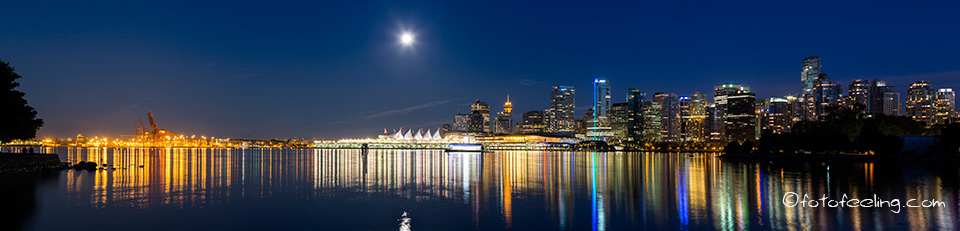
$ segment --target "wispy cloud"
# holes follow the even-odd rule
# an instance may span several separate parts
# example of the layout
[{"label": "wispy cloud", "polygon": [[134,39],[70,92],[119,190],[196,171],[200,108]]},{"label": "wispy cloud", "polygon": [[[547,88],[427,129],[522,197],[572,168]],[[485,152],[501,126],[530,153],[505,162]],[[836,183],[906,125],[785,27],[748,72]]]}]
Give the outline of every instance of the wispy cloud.
[{"label": "wispy cloud", "polygon": [[409,113],[414,111],[445,104],[452,102],[459,99],[451,99],[453,100],[437,101],[431,102],[423,104],[396,109],[389,110],[373,114],[368,115],[363,117],[365,119],[371,119],[376,118],[393,115],[404,114]]}]

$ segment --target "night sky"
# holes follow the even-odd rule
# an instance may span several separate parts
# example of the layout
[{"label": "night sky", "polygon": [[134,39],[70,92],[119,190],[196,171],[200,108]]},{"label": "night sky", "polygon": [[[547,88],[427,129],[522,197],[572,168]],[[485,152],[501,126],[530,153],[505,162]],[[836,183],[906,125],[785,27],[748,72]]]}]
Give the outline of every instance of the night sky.
[{"label": "night sky", "polygon": [[[784,1],[737,2],[725,1],[677,1],[618,3],[595,1],[561,1],[527,2],[504,1],[370,2],[293,3],[226,1],[211,3],[180,2],[132,3],[126,1],[94,3],[54,3],[43,1],[11,1],[0,6],[0,57],[23,76],[20,89],[45,123],[37,137],[110,136],[132,133],[137,116],[152,110],[160,127],[177,133],[238,138],[373,138],[387,128],[435,128],[452,121],[455,112],[469,112],[469,104],[478,99],[488,102],[498,113],[508,93],[512,98],[516,121],[522,112],[547,108],[551,85],[576,86],[578,118],[590,106],[592,78],[609,78],[614,102],[624,102],[626,89],[634,86],[649,95],[660,91],[688,95],[693,91],[712,92],[712,85],[731,81],[749,86],[760,98],[800,93],[800,60],[813,54],[822,56],[823,71],[846,87],[853,78],[883,78],[903,92],[914,80],[926,80],[935,87],[960,89],[960,5],[955,1],[848,2]],[[413,47],[403,47],[397,38],[405,30],[416,34]]]}]

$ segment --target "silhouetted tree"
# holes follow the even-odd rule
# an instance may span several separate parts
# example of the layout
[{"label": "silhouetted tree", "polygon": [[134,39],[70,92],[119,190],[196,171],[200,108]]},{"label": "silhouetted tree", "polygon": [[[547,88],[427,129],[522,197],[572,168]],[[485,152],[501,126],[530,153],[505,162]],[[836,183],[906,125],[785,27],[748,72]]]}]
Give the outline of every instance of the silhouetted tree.
[{"label": "silhouetted tree", "polygon": [[36,117],[37,113],[35,109],[29,106],[24,98],[24,93],[15,89],[20,85],[16,80],[22,77],[14,72],[14,68],[7,63],[0,60],[0,142],[6,142],[15,139],[30,139],[35,137],[38,129],[43,126],[43,120]]},{"label": "silhouetted tree", "polygon": [[952,123],[944,126],[940,131],[938,147],[938,152],[941,154],[957,154],[960,150],[960,131],[960,123]]}]

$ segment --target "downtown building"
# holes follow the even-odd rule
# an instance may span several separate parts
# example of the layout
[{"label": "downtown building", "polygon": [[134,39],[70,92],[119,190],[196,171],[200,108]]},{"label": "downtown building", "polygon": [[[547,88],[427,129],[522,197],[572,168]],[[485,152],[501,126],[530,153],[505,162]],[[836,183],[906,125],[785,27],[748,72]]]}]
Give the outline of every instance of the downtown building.
[{"label": "downtown building", "polygon": [[512,117],[512,109],[513,107],[508,95],[503,107],[505,111],[499,112],[493,123],[493,132],[499,134],[510,134],[514,133],[514,125]]},{"label": "downtown building", "polygon": [[956,111],[956,97],[954,91],[950,88],[940,88],[936,93],[936,97],[935,108],[936,106],[935,124],[946,124],[954,122],[957,122],[958,115]]},{"label": "downtown building", "polygon": [[895,87],[887,85],[885,81],[878,79],[873,79],[869,86],[867,109],[867,113],[872,114],[879,114],[891,116],[901,116],[901,109],[900,93],[896,92]]},{"label": "downtown building", "polygon": [[555,133],[573,133],[574,131],[575,120],[574,116],[575,102],[575,89],[571,86],[554,86],[551,92],[551,102],[550,107],[546,110],[546,115],[548,123],[548,132]]},{"label": "downtown building", "polygon": [[748,140],[756,140],[757,135],[756,94],[747,90],[742,90],[726,96],[727,105],[724,111],[724,128],[726,140],[737,140],[741,141]]},{"label": "downtown building", "polygon": [[817,84],[820,80],[821,68],[821,61],[819,56],[810,56],[802,60],[802,68],[801,75],[802,89],[801,96],[805,106],[802,118],[806,120],[816,120],[816,92]]},{"label": "downtown building", "polygon": [[629,116],[627,120],[627,141],[638,141],[642,140],[643,118],[643,113],[642,108],[645,94],[634,88],[629,88],[627,93],[627,97],[628,109]]},{"label": "downtown building", "polygon": [[588,127],[586,129],[586,136],[588,140],[606,141],[609,137],[613,135],[611,131],[609,113],[611,106],[610,86],[608,81],[605,79],[596,78],[593,84],[594,88],[593,97],[593,115],[589,122],[585,121]]},{"label": "downtown building", "polygon": [[631,119],[631,115],[630,104],[626,102],[612,104],[609,117],[610,121],[610,132],[612,140],[628,140],[629,136],[629,131],[628,126],[630,126],[629,121]]},{"label": "downtown building", "polygon": [[681,110],[679,97],[674,93],[667,93],[659,92],[654,94],[654,101],[660,105],[661,109],[661,141],[672,142],[677,142],[681,141]]},{"label": "downtown building", "polygon": [[935,115],[937,111],[934,104],[935,102],[935,96],[934,91],[931,85],[924,81],[917,81],[910,85],[908,92],[908,96],[905,107],[906,115],[917,121],[922,122],[927,126],[933,125]]},{"label": "downtown building", "polygon": [[739,84],[729,83],[725,83],[714,86],[714,91],[713,100],[714,104],[708,116],[712,116],[710,121],[711,135],[711,140],[717,141],[726,140],[727,136],[725,131],[726,127],[725,123],[727,116],[728,102],[728,97],[736,94],[741,91],[749,91],[750,87],[745,87]]},{"label": "downtown building", "polygon": [[813,99],[815,103],[813,109],[814,113],[811,118],[818,119],[825,115],[827,112],[828,107],[839,105],[841,101],[842,87],[840,84],[828,78],[827,74],[821,73],[819,78],[815,85],[815,96]]},{"label": "downtown building", "polygon": [[547,133],[549,129],[548,123],[548,119],[544,111],[529,111],[522,114],[522,122],[519,127],[520,133],[525,134],[536,134]]},{"label": "downtown building", "polygon": [[848,87],[847,95],[844,98],[842,104],[846,107],[853,109],[857,107],[857,105],[862,105],[863,110],[868,110],[868,105],[870,105],[870,90],[871,86],[870,81],[863,79],[854,79]]},{"label": "downtown building", "polygon": [[708,104],[706,95],[696,91],[689,96],[680,97],[681,117],[681,139],[684,141],[706,141],[709,134],[709,130],[707,126],[707,113],[706,109]]},{"label": "downtown building", "polygon": [[641,132],[641,140],[645,142],[659,142],[663,140],[661,138],[662,134],[662,128],[661,119],[662,121],[661,107],[660,103],[647,101],[642,103],[642,114],[643,120]]}]

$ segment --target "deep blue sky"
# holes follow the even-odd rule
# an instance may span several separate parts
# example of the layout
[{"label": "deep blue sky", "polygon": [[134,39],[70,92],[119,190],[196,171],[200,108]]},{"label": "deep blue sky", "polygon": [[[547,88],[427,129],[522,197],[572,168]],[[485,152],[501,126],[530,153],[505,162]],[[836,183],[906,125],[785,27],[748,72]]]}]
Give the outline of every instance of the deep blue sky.
[{"label": "deep blue sky", "polygon": [[[903,92],[913,80],[927,80],[935,87],[960,88],[960,5],[954,1],[845,2],[789,1],[732,2],[728,1],[666,1],[650,2],[556,1],[534,2],[499,1],[375,2],[336,1],[328,3],[294,3],[229,1],[202,3],[192,1],[148,3],[112,2],[51,3],[43,1],[13,1],[0,6],[0,58],[14,66],[22,78],[20,88],[47,124],[38,132],[40,137],[100,136],[132,133],[134,120],[152,109],[160,126],[178,133],[237,138],[311,137],[331,138],[376,136],[384,128],[434,128],[453,121],[453,114],[470,110],[468,105],[478,98],[491,104],[495,113],[510,93],[518,120],[522,112],[546,108],[551,85],[575,85],[579,117],[590,104],[592,79],[605,76],[611,83],[614,102],[624,101],[626,88],[633,87],[650,94],[661,91],[687,95],[694,91],[711,92],[713,84],[737,82],[750,86],[761,98],[800,92],[800,60],[810,55],[821,55],[824,72],[845,85],[855,78],[883,78]],[[416,43],[411,49],[398,45],[398,34],[405,29],[416,33]]]}]

